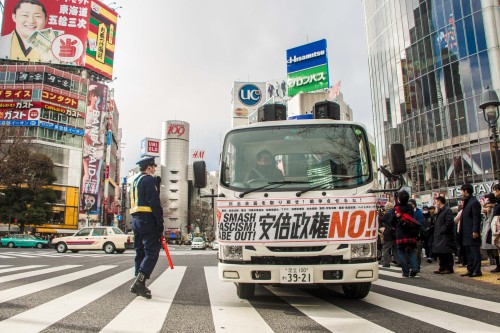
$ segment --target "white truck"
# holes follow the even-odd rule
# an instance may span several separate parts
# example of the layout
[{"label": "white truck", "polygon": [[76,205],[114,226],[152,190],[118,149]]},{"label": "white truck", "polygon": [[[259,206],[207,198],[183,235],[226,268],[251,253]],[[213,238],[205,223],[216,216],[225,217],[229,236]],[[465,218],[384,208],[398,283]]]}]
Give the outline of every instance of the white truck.
[{"label": "white truck", "polygon": [[[256,284],[293,284],[300,285],[341,284],[345,295],[354,298],[363,298],[369,293],[371,282],[378,279],[377,245],[378,225],[374,184],[374,172],[367,134],[363,125],[358,123],[329,119],[331,112],[315,107],[314,115],[325,119],[264,121],[231,129],[225,137],[221,155],[219,189],[216,215],[218,240],[220,244],[218,269],[220,280],[236,283],[238,297],[249,298],[254,296]],[[398,179],[406,169],[403,146],[396,144],[391,149],[391,163],[392,173],[383,170]],[[275,106],[258,117],[263,120],[285,118],[282,107]],[[194,165],[195,187],[203,187],[204,163]],[[272,162],[264,166],[261,158],[263,153],[272,155]]]}]

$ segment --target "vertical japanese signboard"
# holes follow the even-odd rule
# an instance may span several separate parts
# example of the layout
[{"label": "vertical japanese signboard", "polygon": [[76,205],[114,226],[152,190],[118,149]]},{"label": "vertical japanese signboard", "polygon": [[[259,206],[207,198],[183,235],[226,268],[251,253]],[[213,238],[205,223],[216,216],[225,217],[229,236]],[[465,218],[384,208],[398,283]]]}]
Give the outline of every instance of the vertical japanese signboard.
[{"label": "vertical japanese signboard", "polygon": [[116,30],[117,14],[97,1],[85,0],[47,0],[31,1],[5,0],[4,15],[0,40],[0,58],[24,61],[69,65],[86,67],[108,78],[112,78],[112,65]]},{"label": "vertical japanese signboard", "polygon": [[97,1],[92,1],[91,6],[88,35],[88,40],[86,54],[86,67],[108,78],[112,78],[113,63],[116,35],[117,13],[104,6]]},{"label": "vertical japanese signboard", "polygon": [[310,92],[329,88],[328,62],[327,53],[327,41],[324,39],[318,41],[293,48],[286,51],[287,55],[287,82],[288,96],[291,97],[300,92]]},{"label": "vertical japanese signboard", "polygon": [[106,138],[107,129],[103,115],[107,112],[106,107],[106,103],[108,92],[108,87],[98,83],[90,82],[89,88],[86,117],[83,148],[82,171],[82,179],[80,191],[80,213],[86,212],[86,207],[89,206],[89,210],[91,214],[99,214],[101,203],[101,182],[102,178],[104,155],[104,142]]}]

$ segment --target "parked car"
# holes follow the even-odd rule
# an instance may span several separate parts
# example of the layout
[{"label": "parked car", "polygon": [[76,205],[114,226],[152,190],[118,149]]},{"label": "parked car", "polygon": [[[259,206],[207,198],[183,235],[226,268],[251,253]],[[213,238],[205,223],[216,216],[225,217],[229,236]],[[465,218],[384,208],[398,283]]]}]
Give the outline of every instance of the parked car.
[{"label": "parked car", "polygon": [[65,253],[68,249],[75,254],[81,250],[104,250],[106,253],[111,254],[115,252],[122,253],[127,249],[134,249],[134,235],[124,234],[119,228],[113,227],[106,227],[100,226],[98,227],[86,227],[81,229],[72,236],[53,238],[52,243],[58,253]]},{"label": "parked car", "polygon": [[213,249],[211,250],[219,250],[220,246],[220,245],[218,241],[214,241],[212,244],[211,248]]},{"label": "parked car", "polygon": [[5,237],[1,239],[1,245],[6,246],[10,248],[19,247],[24,247],[41,248],[48,247],[48,240],[41,239],[36,237],[32,235],[22,234],[16,234],[9,237]]},{"label": "parked car", "polygon": [[205,250],[206,248],[206,243],[204,239],[200,237],[194,237],[191,244],[191,249],[198,249]]}]

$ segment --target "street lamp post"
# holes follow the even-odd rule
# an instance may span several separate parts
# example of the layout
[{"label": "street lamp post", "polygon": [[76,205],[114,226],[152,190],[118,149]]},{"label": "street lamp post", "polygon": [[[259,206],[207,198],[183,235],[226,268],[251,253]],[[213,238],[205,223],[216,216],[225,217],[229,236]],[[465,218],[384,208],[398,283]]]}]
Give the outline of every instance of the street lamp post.
[{"label": "street lamp post", "polygon": [[499,99],[495,91],[487,86],[485,91],[482,94],[480,99],[481,103],[478,107],[483,111],[483,115],[485,120],[488,124],[490,129],[491,129],[493,140],[495,152],[496,170],[496,182],[500,181],[500,157],[498,147],[498,138],[497,123],[500,113],[499,109],[500,103]]}]

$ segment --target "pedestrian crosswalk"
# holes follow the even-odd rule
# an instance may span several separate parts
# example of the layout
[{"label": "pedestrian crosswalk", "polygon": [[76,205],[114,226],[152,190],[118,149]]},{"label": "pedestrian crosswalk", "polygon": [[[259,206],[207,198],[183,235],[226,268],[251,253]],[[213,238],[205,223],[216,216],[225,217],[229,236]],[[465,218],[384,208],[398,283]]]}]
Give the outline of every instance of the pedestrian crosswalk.
[{"label": "pedestrian crosswalk", "polygon": [[[29,258],[35,258],[39,257],[48,258],[85,258],[92,257],[97,258],[104,257],[109,258],[111,254],[107,254],[102,251],[83,251],[76,253],[69,252],[63,253],[59,253],[54,250],[29,250],[27,251],[0,252],[0,259]],[[183,249],[181,250],[171,250],[169,251],[172,256],[186,256],[191,255],[216,256],[218,251],[194,251],[187,249]],[[114,256],[133,257],[136,255],[133,249],[120,254],[116,253],[111,255]]]},{"label": "pedestrian crosswalk", "polygon": [[[168,324],[166,319],[173,306],[179,305],[179,294],[186,293],[195,298],[192,304],[194,311],[184,311],[186,317],[178,320],[189,322],[204,303],[196,300],[200,295],[207,294],[211,316],[205,324],[207,332],[236,332],[247,333],[284,331],[289,332],[371,332],[416,331],[404,325],[404,317],[413,323],[422,323],[430,332],[500,332],[500,315],[499,297],[459,292],[450,293],[431,287],[426,279],[400,279],[397,270],[381,270],[380,279],[373,283],[372,291],[362,300],[348,300],[332,286],[316,292],[306,288],[284,288],[276,286],[257,286],[255,298],[250,300],[239,299],[234,284],[219,282],[217,266],[206,266],[200,271],[193,267],[177,266],[172,270],[159,268],[148,285],[154,296],[149,300],[131,294],[128,289],[134,278],[133,269],[118,265],[97,265],[92,267],[84,264],[64,265],[22,265],[2,263],[0,267],[0,309],[8,307],[17,302],[24,305],[8,316],[0,314],[0,332],[64,332],[66,326],[62,324],[68,317],[81,318],[89,310],[88,306],[98,301],[119,308],[95,330],[105,333],[166,332]],[[45,302],[29,302],[30,297],[45,295]],[[56,291],[63,286],[66,291],[62,293]],[[88,331],[81,324],[82,332]],[[383,312],[384,317],[376,317]],[[403,319],[395,321],[390,318]]]}]

